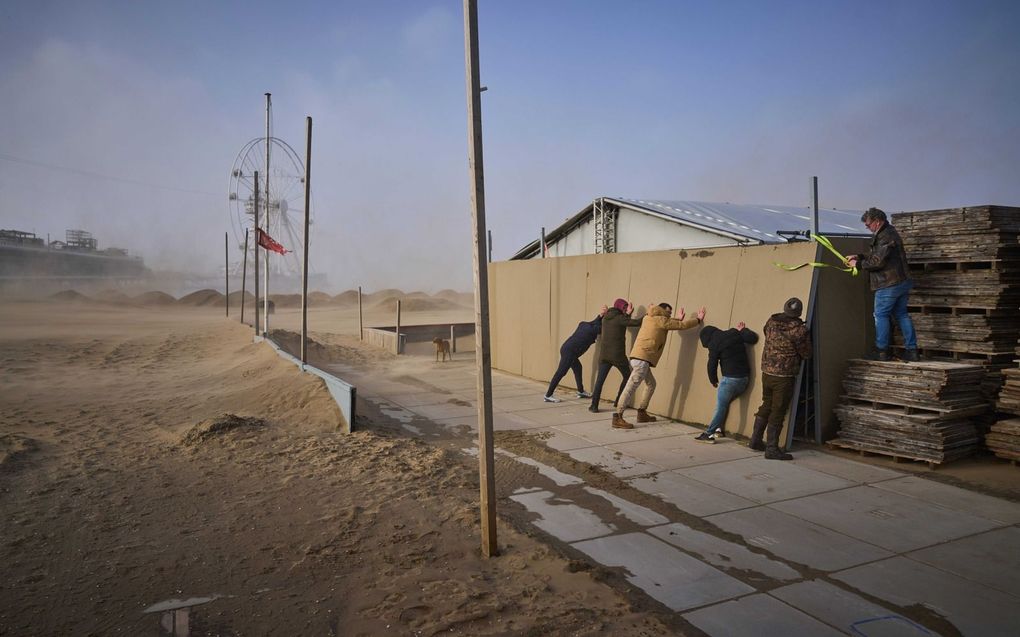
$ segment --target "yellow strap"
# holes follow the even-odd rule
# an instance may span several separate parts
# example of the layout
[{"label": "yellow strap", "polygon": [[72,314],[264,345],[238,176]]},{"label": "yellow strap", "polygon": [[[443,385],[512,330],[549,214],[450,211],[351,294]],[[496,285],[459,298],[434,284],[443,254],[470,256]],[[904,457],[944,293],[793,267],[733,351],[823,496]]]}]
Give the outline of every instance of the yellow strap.
[{"label": "yellow strap", "polygon": [[[816,267],[830,267],[842,271],[851,273],[852,276],[858,276],[859,272],[857,267],[844,267],[818,262],[808,262],[795,266],[791,266],[774,262],[777,267],[790,271],[793,271],[807,266]],[[812,239],[832,252],[840,261],[840,263],[845,263],[846,259],[842,254],[833,247],[830,240],[826,237],[822,235],[812,235]]]}]

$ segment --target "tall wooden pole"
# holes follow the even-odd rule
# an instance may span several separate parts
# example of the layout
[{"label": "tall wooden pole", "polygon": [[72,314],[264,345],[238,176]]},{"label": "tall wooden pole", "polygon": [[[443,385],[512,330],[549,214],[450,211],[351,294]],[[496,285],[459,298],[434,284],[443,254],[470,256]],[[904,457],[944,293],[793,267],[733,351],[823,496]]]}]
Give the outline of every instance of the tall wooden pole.
[{"label": "tall wooden pole", "polygon": [[395,354],[400,356],[400,336],[401,306],[401,302],[398,298],[396,308],[396,337]]},{"label": "tall wooden pole", "polygon": [[481,109],[481,94],[477,21],[477,0],[464,0],[466,77],[467,89],[467,107],[469,134],[469,169],[471,176],[471,192],[473,231],[473,272],[475,289],[477,393],[479,432],[479,458],[482,553],[486,558],[498,555],[495,506],[492,388],[487,270],[485,239],[487,233],[485,220]]},{"label": "tall wooden pole", "polygon": [[364,334],[362,300],[362,290],[361,286],[358,286],[358,302],[359,324],[359,338],[364,341]]},{"label": "tall wooden pole", "polygon": [[225,237],[225,301],[226,313],[226,317],[229,317],[229,247],[228,232],[225,232],[224,239]]},{"label": "tall wooden pole", "polygon": [[259,172],[255,170],[254,177],[254,218],[255,232],[254,259],[254,331],[256,336],[261,335],[260,326],[260,306],[259,302],[260,296],[259,280],[260,274],[259,256],[260,212],[260,191]]},{"label": "tall wooden pole", "polygon": [[491,230],[487,230],[487,262],[491,263],[492,259],[492,235]]},{"label": "tall wooden pole", "polygon": [[240,321],[243,325],[244,321],[245,297],[246,293],[246,280],[247,260],[249,241],[249,233],[247,227],[245,230],[245,237],[243,258],[242,277],[241,302],[240,303]]},{"label": "tall wooden pole", "polygon": [[811,185],[812,206],[813,212],[812,218],[811,235],[812,237],[818,234],[818,177],[813,175]]},{"label": "tall wooden pole", "polygon": [[[271,202],[270,191],[270,172],[271,124],[271,94],[266,92],[266,137],[265,190],[264,194],[266,213],[265,231],[267,232],[271,226],[270,219]],[[270,328],[269,313],[270,308],[269,291],[270,265],[269,267],[270,251],[265,248],[264,253],[265,262],[264,279],[264,309],[263,318],[264,326],[263,335],[268,336]]]},{"label": "tall wooden pole", "polygon": [[312,132],[312,117],[306,117],[307,129],[305,173],[305,204],[302,282],[302,325],[301,348],[301,363],[307,363],[307,315],[309,239],[310,189],[311,167]]}]

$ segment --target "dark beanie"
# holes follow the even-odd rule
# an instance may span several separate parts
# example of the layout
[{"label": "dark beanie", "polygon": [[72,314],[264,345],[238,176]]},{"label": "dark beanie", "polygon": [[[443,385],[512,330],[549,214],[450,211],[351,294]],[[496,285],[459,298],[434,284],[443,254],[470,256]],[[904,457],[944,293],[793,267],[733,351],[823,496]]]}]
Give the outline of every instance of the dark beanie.
[{"label": "dark beanie", "polygon": [[802,315],[803,307],[801,300],[795,297],[793,297],[786,301],[783,308],[783,312],[788,316],[795,318],[798,318]]}]

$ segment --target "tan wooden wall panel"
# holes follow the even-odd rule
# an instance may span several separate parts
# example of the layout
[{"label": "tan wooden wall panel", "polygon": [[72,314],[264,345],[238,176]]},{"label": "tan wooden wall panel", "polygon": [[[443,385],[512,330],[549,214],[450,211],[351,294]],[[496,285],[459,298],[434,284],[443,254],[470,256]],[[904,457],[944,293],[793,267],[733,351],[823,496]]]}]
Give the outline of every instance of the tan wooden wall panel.
[{"label": "tan wooden wall panel", "polygon": [[[714,409],[715,390],[708,381],[706,370],[708,353],[699,343],[700,327],[670,333],[662,359],[657,368],[657,379],[672,377],[672,382],[661,382],[651,405],[652,412],[671,414],[684,421],[704,423],[711,419]],[[726,330],[731,311],[742,254],[738,247],[718,250],[685,251],[680,253],[681,267],[678,295],[674,300],[675,316],[679,316],[680,307],[684,309],[688,316],[693,316],[701,306],[706,308],[706,323]]]},{"label": "tan wooden wall panel", "polygon": [[[629,298],[638,308],[636,315],[644,315],[647,304],[665,301],[692,314],[703,304],[707,309],[706,323],[725,329],[742,320],[761,336],[765,321],[792,295],[801,298],[810,309],[813,267],[790,272],[776,267],[773,262],[796,264],[816,260],[814,243],[801,242],[776,246],[736,247],[697,251],[662,251],[492,263],[493,307],[518,321],[516,325],[500,316],[493,344],[496,367],[546,382],[557,366],[559,346],[581,320],[590,320],[600,306],[618,297]],[[697,328],[669,335],[662,360],[655,370],[658,387],[650,411],[688,422],[706,423],[714,412],[716,391],[706,379],[707,351],[700,346]],[[821,346],[825,387],[836,387],[845,351],[857,351],[864,325],[860,316],[868,316],[859,286],[829,274],[847,276],[833,270],[820,280],[825,292],[818,297],[833,305],[835,311],[823,313],[825,343]],[[751,349],[752,383],[748,391],[732,405],[727,428],[747,435],[761,396],[758,366],[762,343]],[[587,390],[594,373],[595,347],[582,359]],[[822,398],[823,420],[830,418],[834,402],[829,391]],[[517,359],[512,353],[504,356],[502,349],[521,349],[521,370],[511,367]],[[842,344],[830,352],[828,339]],[[573,378],[568,374],[563,385],[573,387]],[[628,337],[628,349],[632,346],[633,334]],[[606,386],[614,387],[614,374]]]}]

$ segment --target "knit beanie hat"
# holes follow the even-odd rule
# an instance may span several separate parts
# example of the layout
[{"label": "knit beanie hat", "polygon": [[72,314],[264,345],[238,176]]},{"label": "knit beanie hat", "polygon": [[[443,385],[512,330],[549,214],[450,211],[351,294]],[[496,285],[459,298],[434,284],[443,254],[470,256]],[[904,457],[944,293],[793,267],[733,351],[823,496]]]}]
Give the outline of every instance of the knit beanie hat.
[{"label": "knit beanie hat", "polygon": [[803,307],[801,300],[795,297],[793,297],[786,301],[783,308],[783,312],[788,316],[795,318],[798,318],[802,315]]}]

